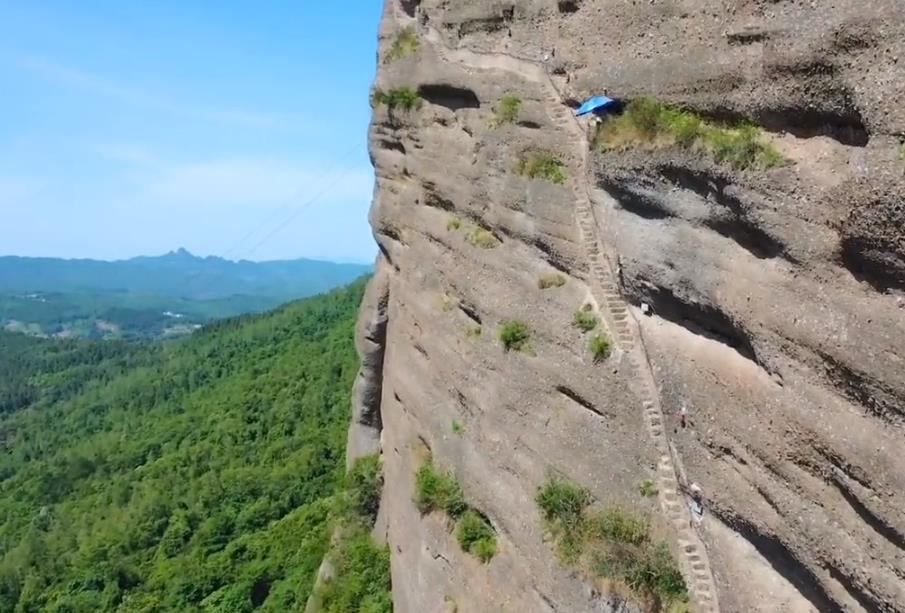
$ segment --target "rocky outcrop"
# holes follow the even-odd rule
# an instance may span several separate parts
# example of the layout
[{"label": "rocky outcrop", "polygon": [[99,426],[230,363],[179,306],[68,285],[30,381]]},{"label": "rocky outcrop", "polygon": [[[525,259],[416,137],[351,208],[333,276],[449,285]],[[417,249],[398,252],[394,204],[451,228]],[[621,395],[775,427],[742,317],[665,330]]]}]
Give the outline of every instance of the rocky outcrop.
[{"label": "rocky outcrop", "polygon": [[381,406],[386,339],[388,322],[389,283],[387,263],[380,256],[376,262],[374,274],[368,285],[359,313],[355,341],[361,364],[352,390],[352,419],[349,431],[346,456],[348,469],[359,458],[379,452],[382,427]]},{"label": "rocky outcrop", "polygon": [[[377,180],[371,219],[382,256],[362,312],[362,374],[357,385],[350,449],[371,452],[381,441],[386,483],[381,515],[392,556],[394,601],[397,611],[624,611],[646,606],[572,570],[558,560],[533,498],[548,474],[560,474],[589,488],[597,500],[648,514],[679,560],[695,611],[905,611],[905,375],[905,265],[903,176],[905,9],[899,1],[841,1],[830,7],[787,1],[584,1],[460,2],[387,0],[381,27],[381,62],[376,88],[418,94],[419,104],[375,104],[370,147]],[[713,119],[754,121],[789,163],[771,170],[738,170],[696,150],[671,147],[597,151],[569,107],[601,90],[622,97],[653,96]],[[470,502],[483,511],[497,533],[499,553],[486,565],[463,552],[440,514],[422,515],[414,504],[414,473],[429,454],[440,468],[454,472]],[[596,362],[571,318],[588,304],[614,346],[608,360]],[[539,151],[562,161],[555,181],[523,177],[518,164]],[[530,330],[529,351],[504,351],[498,336],[503,323],[516,320]],[[417,50],[386,60],[388,51],[403,30],[417,35]],[[689,514],[691,483],[704,491],[704,517]],[[658,488],[656,499],[639,496],[639,484],[650,479]],[[504,98],[517,99],[516,118],[503,115]]]}]

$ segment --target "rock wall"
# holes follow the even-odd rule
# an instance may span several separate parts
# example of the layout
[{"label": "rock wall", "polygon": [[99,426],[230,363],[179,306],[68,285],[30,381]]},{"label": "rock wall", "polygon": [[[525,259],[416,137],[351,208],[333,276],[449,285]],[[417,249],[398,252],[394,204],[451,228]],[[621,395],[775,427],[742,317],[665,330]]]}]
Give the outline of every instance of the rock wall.
[{"label": "rock wall", "polygon": [[[589,488],[597,500],[645,512],[672,545],[690,590],[693,611],[905,611],[905,232],[905,168],[901,143],[905,132],[905,5],[898,1],[794,2],[790,0],[550,0],[496,1],[386,0],[376,90],[413,89],[423,103],[410,110],[375,103],[370,142],[377,179],[371,220],[382,254],[362,314],[361,350],[364,360],[349,448],[365,453],[381,442],[386,482],[379,532],[390,544],[396,611],[630,611],[639,608],[559,563],[533,499],[549,474],[560,474]],[[593,149],[570,107],[602,90],[619,97],[653,96],[712,118],[754,121],[790,163],[770,170],[734,170],[692,150],[672,148],[602,152]],[[413,502],[415,473],[426,455],[458,477],[468,502],[485,513],[498,534],[499,552],[488,565],[461,551],[444,515],[420,513]],[[589,303],[615,347],[609,359],[596,364],[571,317]],[[564,163],[564,183],[527,179],[513,170],[521,157],[533,150],[553,151]],[[498,330],[510,319],[525,322],[531,331],[530,352],[504,352]],[[687,492],[693,482],[704,492],[704,521],[690,522]],[[501,99],[510,94],[522,100],[517,122],[498,122]],[[405,29],[417,36],[418,47],[407,54],[390,51]],[[658,484],[658,498],[640,497],[637,484],[649,479]],[[566,283],[542,289],[540,280],[560,275]]]}]

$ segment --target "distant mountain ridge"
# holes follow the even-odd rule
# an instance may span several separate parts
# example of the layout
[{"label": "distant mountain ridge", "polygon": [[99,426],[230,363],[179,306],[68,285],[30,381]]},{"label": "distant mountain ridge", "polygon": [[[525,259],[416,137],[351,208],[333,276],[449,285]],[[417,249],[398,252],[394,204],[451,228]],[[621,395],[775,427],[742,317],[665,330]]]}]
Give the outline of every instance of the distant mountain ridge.
[{"label": "distant mountain ridge", "polygon": [[37,258],[13,256],[0,256],[0,292],[134,292],[196,300],[215,300],[240,295],[249,295],[291,299],[316,294],[350,282],[368,272],[371,266],[363,264],[339,263],[308,259],[256,262],[244,260],[233,261],[214,256],[198,257],[181,248],[161,256],[141,256],[125,260],[111,261],[84,259]]},{"label": "distant mountain ridge", "polygon": [[347,284],[368,273],[371,267],[363,264],[344,264],[306,259],[264,262],[232,261],[217,257],[197,257],[183,248],[160,256],[145,256],[116,261],[80,259],[36,258],[10,256],[0,257],[0,329],[40,336],[65,338],[144,339],[188,334],[213,320],[270,309],[289,301],[322,293]]}]

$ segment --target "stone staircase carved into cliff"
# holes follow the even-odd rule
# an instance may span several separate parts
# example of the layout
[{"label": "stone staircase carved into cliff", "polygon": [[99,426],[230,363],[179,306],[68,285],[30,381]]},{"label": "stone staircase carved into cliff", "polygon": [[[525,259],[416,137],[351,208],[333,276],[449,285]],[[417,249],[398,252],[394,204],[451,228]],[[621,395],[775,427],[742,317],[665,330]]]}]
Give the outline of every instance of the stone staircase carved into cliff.
[{"label": "stone staircase carved into cliff", "polygon": [[692,522],[690,511],[681,492],[679,479],[666,433],[666,422],[660,405],[659,394],[641,337],[639,327],[620,292],[620,288],[601,244],[597,223],[589,195],[588,172],[588,158],[589,146],[583,129],[563,100],[563,96],[541,63],[502,53],[482,53],[446,47],[438,32],[427,26],[420,26],[421,35],[433,45],[442,61],[461,64],[470,69],[510,71],[541,86],[544,92],[544,102],[556,126],[571,133],[580,151],[577,161],[570,164],[567,184],[574,195],[580,237],[589,261],[589,284],[603,316],[624,354],[631,387],[639,397],[648,432],[658,456],[657,475],[658,498],[660,506],[676,536],[680,554],[680,561],[696,611],[719,613],[716,588],[706,549]]}]

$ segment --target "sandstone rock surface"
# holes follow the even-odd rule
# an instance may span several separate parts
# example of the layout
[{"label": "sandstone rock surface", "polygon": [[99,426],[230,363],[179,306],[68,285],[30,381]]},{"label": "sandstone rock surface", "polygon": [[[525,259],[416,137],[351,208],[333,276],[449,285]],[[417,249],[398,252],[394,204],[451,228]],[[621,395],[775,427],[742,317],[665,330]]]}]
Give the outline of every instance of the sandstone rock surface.
[{"label": "sandstone rock surface", "polygon": [[[377,181],[370,220],[382,254],[362,312],[359,346],[363,359],[349,446],[355,455],[382,448],[386,484],[380,522],[391,549],[395,606],[398,612],[573,611],[637,611],[640,607],[564,566],[556,557],[533,497],[548,474],[560,474],[589,488],[597,500],[647,513],[679,559],[695,611],[905,611],[905,159],[905,4],[897,0],[810,2],[787,0],[387,0],[380,32],[381,59],[375,89],[411,88],[423,101],[414,109],[375,104],[370,140]],[[593,148],[571,109],[587,95],[604,92],[627,99],[649,95],[715,119],[757,123],[789,163],[769,170],[735,170],[697,151],[672,147],[602,152]],[[499,536],[499,553],[486,565],[461,550],[443,514],[421,514],[413,502],[415,473],[426,455],[458,477],[468,502],[485,513]],[[609,359],[595,363],[571,317],[589,303],[615,347]],[[519,160],[534,151],[549,151],[563,161],[563,183],[524,178],[514,170]],[[524,322],[531,331],[530,352],[504,352],[497,333],[511,319]],[[417,50],[389,61],[389,50],[405,28],[417,35]],[[704,520],[691,522],[686,492],[693,482],[704,491]],[[499,121],[504,95],[520,99],[517,121]],[[642,498],[637,485],[648,478],[658,485],[658,498]],[[541,290],[539,280],[559,275],[566,283]]]}]

